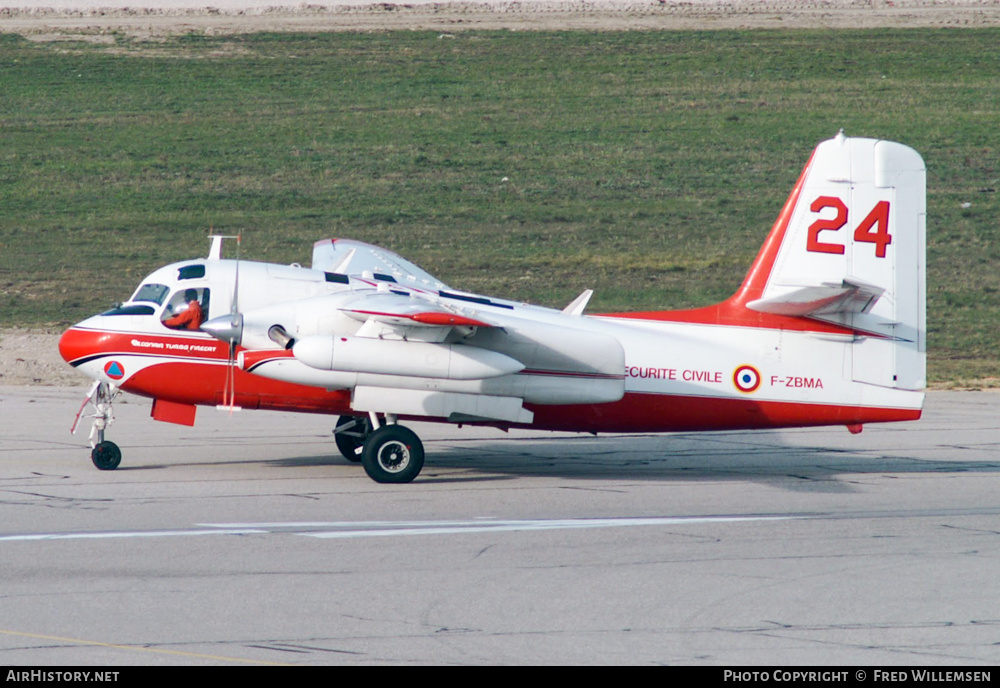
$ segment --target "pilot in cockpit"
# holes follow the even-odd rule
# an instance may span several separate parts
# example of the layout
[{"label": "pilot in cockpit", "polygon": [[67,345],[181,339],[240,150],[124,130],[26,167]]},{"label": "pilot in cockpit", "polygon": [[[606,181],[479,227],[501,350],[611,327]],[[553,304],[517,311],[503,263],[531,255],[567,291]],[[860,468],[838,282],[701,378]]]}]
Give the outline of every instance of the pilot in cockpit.
[{"label": "pilot in cockpit", "polygon": [[184,295],[184,299],[187,304],[187,308],[181,312],[163,321],[164,325],[173,329],[190,330],[198,330],[204,319],[202,308],[199,301],[197,290],[193,289],[187,289]]}]

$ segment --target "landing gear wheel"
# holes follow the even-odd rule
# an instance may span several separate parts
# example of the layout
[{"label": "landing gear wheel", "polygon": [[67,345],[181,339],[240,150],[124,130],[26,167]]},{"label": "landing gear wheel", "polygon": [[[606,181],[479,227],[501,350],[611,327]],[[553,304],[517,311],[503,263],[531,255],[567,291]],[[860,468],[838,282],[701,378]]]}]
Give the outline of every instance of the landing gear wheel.
[{"label": "landing gear wheel", "polygon": [[108,441],[100,441],[93,449],[91,455],[93,464],[100,470],[114,470],[119,466],[122,456],[120,448],[115,443]]},{"label": "landing gear wheel", "polygon": [[[338,449],[344,457],[349,461],[357,463],[362,461],[362,454],[356,451],[363,446],[366,440],[372,433],[370,419],[352,416],[341,416],[338,420],[334,434],[334,438]],[[345,429],[340,429],[345,426],[352,426]]]},{"label": "landing gear wheel", "polygon": [[372,433],[365,443],[362,458],[362,464],[368,476],[378,483],[408,483],[418,476],[424,462],[424,452],[422,444],[417,435],[407,428],[397,425],[386,425]]}]

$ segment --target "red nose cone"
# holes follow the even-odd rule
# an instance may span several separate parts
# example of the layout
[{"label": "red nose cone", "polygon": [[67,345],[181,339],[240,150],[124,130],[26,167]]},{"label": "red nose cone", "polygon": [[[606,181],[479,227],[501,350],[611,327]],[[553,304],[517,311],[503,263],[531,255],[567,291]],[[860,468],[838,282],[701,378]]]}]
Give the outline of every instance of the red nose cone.
[{"label": "red nose cone", "polygon": [[102,341],[106,335],[96,331],[78,329],[74,326],[67,330],[59,340],[59,352],[63,359],[72,365],[76,365],[87,357],[100,352]]},{"label": "red nose cone", "polygon": [[78,340],[78,333],[71,328],[63,334],[59,341],[59,352],[62,357],[67,363],[71,363],[76,358],[79,348],[76,343]]}]

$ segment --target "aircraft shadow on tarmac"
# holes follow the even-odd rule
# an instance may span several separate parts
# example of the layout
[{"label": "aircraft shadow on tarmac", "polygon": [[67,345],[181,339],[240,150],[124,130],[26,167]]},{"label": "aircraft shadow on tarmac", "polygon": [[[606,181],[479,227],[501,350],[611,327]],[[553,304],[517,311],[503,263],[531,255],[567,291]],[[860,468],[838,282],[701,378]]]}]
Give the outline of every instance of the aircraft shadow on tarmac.
[{"label": "aircraft shadow on tarmac", "polygon": [[425,469],[424,479],[437,478],[461,479],[457,476],[440,473],[436,469],[463,469],[468,472],[463,478],[475,480],[477,474],[555,477],[576,479],[693,481],[731,479],[779,483],[786,489],[811,492],[849,492],[855,489],[847,476],[862,474],[910,474],[976,472],[995,472],[1000,470],[1000,462],[987,460],[944,460],[933,457],[933,450],[907,453],[898,449],[848,449],[826,446],[795,446],[781,443],[777,434],[733,433],[729,434],[661,435],[544,440],[526,439],[499,441],[490,447],[468,447],[450,440],[445,451],[436,448]]},{"label": "aircraft shadow on tarmac", "polygon": [[[849,476],[869,474],[937,474],[1000,471],[1000,463],[980,448],[883,446],[862,443],[856,448],[821,443],[787,442],[779,432],[733,432],[659,435],[544,437],[502,437],[486,442],[482,438],[430,440],[424,443],[427,456],[425,468],[418,482],[474,482],[516,479],[522,477],[636,481],[712,481],[729,479],[776,484],[787,490],[810,492],[853,492],[856,488]],[[350,465],[331,448],[331,455],[274,458],[264,463],[284,467],[328,465]]]}]

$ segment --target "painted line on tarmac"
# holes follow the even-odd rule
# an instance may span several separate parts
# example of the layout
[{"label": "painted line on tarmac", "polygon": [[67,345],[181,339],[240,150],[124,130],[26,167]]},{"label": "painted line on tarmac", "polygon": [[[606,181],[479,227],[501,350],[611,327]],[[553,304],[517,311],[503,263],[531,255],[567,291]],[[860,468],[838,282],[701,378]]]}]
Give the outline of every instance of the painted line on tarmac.
[{"label": "painted line on tarmac", "polygon": [[677,517],[500,520],[484,519],[449,521],[362,521],[241,523],[223,524],[203,523],[189,529],[134,531],[107,531],[52,533],[31,533],[0,535],[0,542],[177,537],[197,537],[209,535],[251,535],[290,534],[323,539],[343,539],[376,537],[459,534],[493,532],[511,532],[662,526],[676,526],[706,524],[799,520],[815,518],[815,514],[794,515],[703,516]]},{"label": "painted line on tarmac", "polygon": [[317,529],[310,532],[297,532],[298,535],[324,539],[347,539],[352,538],[497,532],[540,531],[550,530],[692,525],[697,524],[798,520],[814,517],[803,515],[784,516],[776,515],[746,516],[665,517],[592,519],[550,519],[504,520],[481,519],[462,521],[378,521],[356,522],[315,522],[236,524],[198,524],[207,527],[230,528],[257,528],[269,530],[294,530]]},{"label": "painted line on tarmac", "polygon": [[19,541],[32,541],[86,539],[142,538],[213,535],[231,535],[262,534],[268,531],[247,529],[211,530],[201,529],[195,530],[187,529],[185,530],[138,531],[73,532],[65,533],[14,534],[0,536],[0,542]]}]

